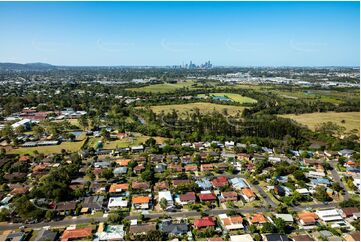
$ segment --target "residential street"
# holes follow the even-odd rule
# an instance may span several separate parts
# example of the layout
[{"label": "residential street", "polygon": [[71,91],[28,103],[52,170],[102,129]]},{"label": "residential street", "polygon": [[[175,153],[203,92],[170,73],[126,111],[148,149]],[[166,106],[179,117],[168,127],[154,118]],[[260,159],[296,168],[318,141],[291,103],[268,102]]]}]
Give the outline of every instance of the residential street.
[{"label": "residential street", "polygon": [[331,172],[333,180],[333,181],[338,182],[342,188],[343,188],[345,192],[344,196],[344,200],[348,200],[350,197],[350,196],[343,182],[342,182],[340,177],[336,169],[337,165],[336,164],[337,161],[336,160],[332,160],[331,159],[330,164],[333,169],[332,168]]},{"label": "residential street", "polygon": [[[68,226],[72,224],[84,224],[94,222],[103,222],[107,221],[107,218],[101,216],[92,218],[86,217],[79,217],[76,219],[68,219],[60,221],[56,221],[33,224],[26,224],[25,226],[32,229],[41,228],[46,226],[57,227],[64,227]],[[163,213],[152,213],[144,216],[147,218],[155,219],[165,215],[169,216],[173,218],[188,218],[202,215],[201,213],[196,211],[189,211],[187,212]],[[240,213],[254,213],[270,211],[268,210],[270,209],[262,207],[264,208],[250,208],[228,209],[215,209],[207,211],[208,214],[213,216],[225,213],[232,210],[236,211]],[[314,204],[307,206],[300,206],[289,208],[295,211],[301,211],[311,209],[322,209],[333,208],[337,207],[337,203],[333,203],[325,204]],[[15,229],[17,229],[25,224],[17,223],[19,224],[0,224],[0,231]],[[126,217],[129,219],[137,219],[139,215],[133,215]]]}]

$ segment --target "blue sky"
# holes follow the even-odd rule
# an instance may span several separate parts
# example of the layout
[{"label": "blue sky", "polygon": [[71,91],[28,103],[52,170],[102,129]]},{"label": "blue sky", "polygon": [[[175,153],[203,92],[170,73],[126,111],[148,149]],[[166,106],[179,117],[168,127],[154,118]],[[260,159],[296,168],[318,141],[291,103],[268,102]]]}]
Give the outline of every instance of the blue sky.
[{"label": "blue sky", "polygon": [[359,66],[360,40],[359,2],[0,2],[0,62],[45,62],[58,65],[173,65],[191,61],[199,63],[209,60],[216,65],[251,66],[325,66],[333,65]]}]

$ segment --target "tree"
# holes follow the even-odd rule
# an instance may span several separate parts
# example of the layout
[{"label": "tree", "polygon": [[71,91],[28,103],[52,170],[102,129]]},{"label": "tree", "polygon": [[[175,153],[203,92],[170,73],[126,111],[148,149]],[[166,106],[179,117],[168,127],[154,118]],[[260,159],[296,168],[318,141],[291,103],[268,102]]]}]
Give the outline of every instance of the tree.
[{"label": "tree", "polygon": [[83,129],[87,129],[89,125],[89,121],[87,117],[85,116],[87,115],[82,115],[78,120],[80,125]]},{"label": "tree", "polygon": [[147,233],[144,237],[144,240],[149,241],[161,241],[165,239],[165,233],[161,231],[157,230],[156,231],[152,231],[148,232]]},{"label": "tree", "polygon": [[164,210],[165,210],[168,204],[167,200],[164,198],[162,198],[159,203],[161,208]]},{"label": "tree", "polygon": [[110,134],[106,129],[102,129],[100,133],[100,134],[105,140],[109,140],[110,138]]},{"label": "tree", "polygon": [[22,125],[21,125],[17,127],[16,126],[15,133],[19,135],[20,134],[24,133],[25,131],[25,127]]},{"label": "tree", "polygon": [[1,131],[1,135],[6,137],[10,139],[13,137],[14,137],[14,131],[11,125],[10,124],[6,124],[2,130]]},{"label": "tree", "polygon": [[100,177],[104,178],[108,180],[112,178],[114,176],[113,171],[111,168],[106,168],[108,169],[105,169],[101,172]]},{"label": "tree", "polygon": [[56,215],[56,211],[51,210],[47,210],[45,214],[45,218],[48,220],[52,220]]},{"label": "tree", "polygon": [[325,202],[330,201],[331,198],[328,195],[326,191],[326,188],[322,187],[323,186],[318,186],[316,189],[316,190],[313,195],[318,201]]},{"label": "tree", "polygon": [[32,204],[28,198],[24,195],[14,201],[12,204],[13,205],[16,212],[24,221],[29,220],[39,219],[43,217],[44,215],[44,211],[39,209]]},{"label": "tree", "polygon": [[268,222],[264,223],[261,229],[261,232],[264,233],[275,233],[277,232],[277,228],[272,223]]},{"label": "tree", "polygon": [[349,207],[360,207],[360,202],[358,200],[352,199],[348,199],[350,200],[347,200],[340,202],[340,207],[344,208]]},{"label": "tree", "polygon": [[43,127],[39,125],[38,125],[34,127],[33,126],[33,131],[34,135],[38,137],[42,136],[45,131]]},{"label": "tree", "polygon": [[278,233],[285,234],[288,232],[288,227],[286,223],[283,219],[279,218],[274,218],[273,220]]},{"label": "tree", "polygon": [[0,211],[0,222],[2,222],[9,221],[10,219],[10,213],[8,209],[4,208],[3,207]]},{"label": "tree", "polygon": [[326,122],[322,123],[316,127],[316,131],[332,136],[339,136],[343,133],[345,132],[345,127],[339,125],[335,123],[328,121],[330,122]]},{"label": "tree", "polygon": [[252,233],[250,234],[258,233],[258,230],[256,225],[253,224],[249,226],[249,231]]},{"label": "tree", "polygon": [[116,224],[120,223],[123,219],[123,217],[118,213],[110,213],[108,217],[108,221],[111,223]]},{"label": "tree", "polygon": [[153,147],[152,146],[156,145],[156,140],[155,139],[151,137],[152,138],[150,138],[145,141],[145,145],[149,147]]}]

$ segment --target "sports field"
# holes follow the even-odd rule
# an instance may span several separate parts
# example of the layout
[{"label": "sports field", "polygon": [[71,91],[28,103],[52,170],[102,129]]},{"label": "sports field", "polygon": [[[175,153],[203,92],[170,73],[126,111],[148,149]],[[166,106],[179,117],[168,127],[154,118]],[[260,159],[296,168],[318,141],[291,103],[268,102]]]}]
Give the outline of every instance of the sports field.
[{"label": "sports field", "polygon": [[211,98],[212,96],[219,97],[228,97],[226,98],[233,100],[231,101],[237,102],[242,104],[247,103],[256,103],[257,101],[257,100],[247,97],[243,96],[239,94],[229,93],[211,93],[207,96],[204,94],[199,94],[198,97],[204,98],[209,97]]},{"label": "sports field", "polygon": [[178,89],[187,88],[192,89],[193,87],[191,86],[195,84],[195,82],[193,81],[190,80],[181,82],[174,83],[170,83],[156,84],[143,87],[136,88],[132,88],[126,89],[130,91],[144,92],[161,93],[165,93],[174,92]]},{"label": "sports field", "polygon": [[150,107],[153,111],[154,112],[158,114],[162,112],[163,110],[165,113],[169,113],[175,110],[180,115],[186,115],[186,112],[191,113],[195,111],[195,109],[199,109],[200,113],[210,113],[214,110],[218,112],[222,113],[228,116],[233,116],[237,114],[237,113],[241,114],[244,109],[244,107],[228,105],[224,105],[209,103],[198,102],[194,103],[184,104],[170,105],[166,105],[152,106]]},{"label": "sports field", "polygon": [[[360,113],[358,112],[327,112],[325,113],[310,113],[297,115],[293,114],[281,115],[279,116],[292,119],[301,124],[308,126],[311,130],[315,130],[316,126],[322,123],[327,122],[333,122],[346,128],[346,131],[351,131],[349,130],[355,129],[359,130],[360,128]],[[344,120],[344,122],[341,121]]]}]

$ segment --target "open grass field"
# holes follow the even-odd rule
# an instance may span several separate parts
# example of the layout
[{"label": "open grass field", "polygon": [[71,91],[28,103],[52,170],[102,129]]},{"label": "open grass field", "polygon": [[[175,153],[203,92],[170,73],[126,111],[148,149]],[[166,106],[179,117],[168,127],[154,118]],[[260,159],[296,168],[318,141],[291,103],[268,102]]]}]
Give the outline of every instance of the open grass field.
[{"label": "open grass field", "polygon": [[158,114],[162,112],[163,111],[166,113],[172,112],[174,109],[180,116],[185,115],[188,111],[188,113],[192,113],[197,107],[200,111],[200,113],[210,113],[214,110],[223,114],[225,110],[229,116],[233,116],[237,115],[237,113],[241,114],[244,109],[244,107],[228,105],[224,105],[209,103],[197,102],[195,103],[183,104],[171,105],[167,105],[151,106],[152,111]]},{"label": "open grass field", "polygon": [[299,99],[313,101],[318,100],[322,102],[326,102],[335,104],[337,105],[343,103],[348,100],[352,100],[359,99],[359,93],[356,89],[356,91],[351,93],[347,92],[330,91],[326,90],[311,90],[305,91],[297,90],[293,91],[281,90],[274,89],[272,90],[267,90],[278,95],[285,98],[292,99]]},{"label": "open grass field", "polygon": [[[333,122],[337,124],[345,127],[347,132],[348,131],[354,129],[360,130],[360,113],[358,112],[327,112],[325,113],[310,113],[297,115],[293,114],[281,115],[279,116],[292,119],[301,124],[306,125],[312,130],[315,130],[316,126],[321,123],[326,122]],[[340,121],[345,120],[344,124]]]},{"label": "open grass field", "polygon": [[[79,127],[80,126],[79,123],[78,119],[64,119],[70,122],[70,124],[74,125]],[[55,122],[59,123],[65,121],[63,120],[53,120],[53,122]]]},{"label": "open grass field", "polygon": [[[232,101],[237,102],[241,104],[248,103],[256,103],[257,101],[257,100],[247,97],[243,96],[239,94],[229,93],[211,93],[210,92],[209,97],[214,96],[223,97],[227,97],[232,100]],[[204,98],[208,97],[204,94],[199,94],[198,97]]]},{"label": "open grass field", "polygon": [[170,83],[156,84],[138,88],[130,88],[126,90],[133,91],[142,92],[161,93],[165,93],[174,92],[178,89],[187,88],[191,89],[195,88],[191,85],[193,85],[196,83],[193,81],[189,80],[187,81],[179,82],[172,84],[174,83]]},{"label": "open grass field", "polygon": [[[152,137],[149,136],[139,135],[136,136],[131,138],[126,138],[119,140],[110,141],[106,141],[103,145],[103,148],[106,149],[125,148],[127,147],[139,145],[143,143],[148,139]],[[91,138],[88,143],[88,147],[91,147],[96,148],[97,143],[103,139],[101,138]],[[167,138],[156,136],[158,137],[153,137],[157,142],[159,144],[163,144],[166,139]]]},{"label": "open grass field", "polygon": [[80,150],[85,141],[85,139],[73,142],[63,142],[59,145],[48,146],[30,147],[24,147],[15,149],[11,149],[7,151],[10,154],[21,154],[19,155],[26,154],[33,154],[35,150],[46,155],[48,154],[55,153],[61,153],[61,150],[64,149],[70,152],[76,152]]}]

